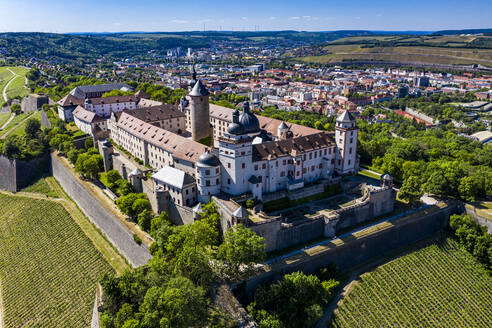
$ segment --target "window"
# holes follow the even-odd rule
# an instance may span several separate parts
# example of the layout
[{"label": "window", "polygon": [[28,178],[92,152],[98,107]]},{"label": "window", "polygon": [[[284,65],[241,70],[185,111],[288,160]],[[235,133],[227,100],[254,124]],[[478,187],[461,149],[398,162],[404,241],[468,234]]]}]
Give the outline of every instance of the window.
[{"label": "window", "polygon": [[244,170],[245,167],[245,163],[242,163],[242,167]]},{"label": "window", "polygon": [[210,186],[210,180],[206,180],[206,186]]},{"label": "window", "polygon": [[228,179],[228,184],[231,184],[231,179]]},{"label": "window", "polygon": [[227,163],[227,167],[230,168],[231,168],[231,163]]},{"label": "window", "polygon": [[286,164],[286,160],[284,158],[283,163],[284,167]]},{"label": "window", "polygon": [[210,170],[206,170],[205,173],[205,175],[208,175],[206,176],[210,175]]},{"label": "window", "polygon": [[305,162],[306,158],[306,154],[303,155],[303,159]]},{"label": "window", "polygon": [[352,154],[352,148],[349,148],[349,154]]},{"label": "window", "polygon": [[315,170],[315,166],[314,165],[311,167],[311,171],[314,171]]},{"label": "window", "polygon": [[243,152],[242,150],[241,155],[244,156],[245,154],[244,150]]},{"label": "window", "polygon": [[331,159],[331,164],[334,164],[335,160],[333,159]]},{"label": "window", "polygon": [[300,171],[297,171],[296,174],[296,176],[300,176]]},{"label": "window", "polygon": [[219,172],[219,168],[216,168],[216,174],[220,173]]},{"label": "window", "polygon": [[262,182],[262,176],[258,176],[259,181]]},{"label": "window", "polygon": [[326,157],[327,153],[327,149],[324,149],[324,154]]},{"label": "window", "polygon": [[266,169],[266,163],[263,163],[262,165],[262,169]]},{"label": "window", "polygon": [[350,138],[350,143],[353,143],[353,138]]},{"label": "window", "polygon": [[281,177],[284,177],[285,175],[285,171],[282,171],[280,174]]},{"label": "window", "polygon": [[348,160],[348,165],[352,164],[351,163],[351,160]]},{"label": "window", "polygon": [[275,164],[276,167],[278,167],[278,161],[276,161]]},{"label": "window", "polygon": [[187,188],[186,190],[186,195],[190,194],[189,193],[189,190]]},{"label": "window", "polygon": [[255,165],[254,168],[255,171],[259,170],[258,169],[258,165]]},{"label": "window", "polygon": [[219,183],[219,179],[216,179],[216,184],[219,185],[220,181]]}]

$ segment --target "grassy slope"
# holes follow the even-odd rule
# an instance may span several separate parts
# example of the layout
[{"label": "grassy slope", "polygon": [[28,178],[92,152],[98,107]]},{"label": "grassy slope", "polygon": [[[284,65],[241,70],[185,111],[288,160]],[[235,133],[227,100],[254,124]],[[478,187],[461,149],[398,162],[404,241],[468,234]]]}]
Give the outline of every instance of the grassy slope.
[{"label": "grassy slope", "polygon": [[0,198],[0,264],[0,274],[6,327],[83,327],[89,325],[96,284],[104,273],[113,271],[110,267],[62,206],[54,202],[20,197],[7,196],[2,194]]},{"label": "grassy slope", "polygon": [[0,127],[2,127],[7,120],[8,120],[11,115],[11,113],[9,112],[7,113],[0,113]]},{"label": "grassy slope", "polygon": [[49,185],[46,181],[46,177],[40,177],[39,179],[28,186],[22,189],[21,191],[26,192],[37,193],[56,198],[58,195]]},{"label": "grassy slope", "polygon": [[[307,62],[323,63],[338,62],[345,60],[371,60],[403,62],[418,62],[442,64],[472,64],[477,63],[492,67],[492,50],[488,49],[476,49],[454,48],[453,47],[463,46],[474,39],[474,37],[446,36],[447,37],[414,37],[386,36],[384,37],[355,37],[345,38],[333,41],[338,44],[328,44],[324,49],[329,52],[329,55],[304,57],[300,59]],[[388,41],[396,40],[408,42],[423,42],[429,45],[446,44],[446,47],[411,46],[379,47],[365,48],[360,44],[355,44],[354,42],[366,41],[370,42],[375,40]]]},{"label": "grassy slope", "polygon": [[473,257],[459,248],[458,244],[453,239],[446,239],[410,253],[377,267],[374,271],[363,274],[360,279],[338,305],[333,322],[334,327],[479,327],[492,327],[492,277],[486,273],[485,269],[475,261]]}]

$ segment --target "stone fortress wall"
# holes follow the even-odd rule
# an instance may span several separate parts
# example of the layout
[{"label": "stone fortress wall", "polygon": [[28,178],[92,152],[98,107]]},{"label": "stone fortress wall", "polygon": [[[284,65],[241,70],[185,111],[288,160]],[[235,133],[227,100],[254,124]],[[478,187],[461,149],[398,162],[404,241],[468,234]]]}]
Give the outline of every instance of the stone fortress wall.
[{"label": "stone fortress wall", "polygon": [[273,265],[271,269],[256,276],[247,281],[245,287],[248,295],[252,296],[256,288],[261,284],[268,283],[281,279],[283,275],[297,271],[302,271],[307,274],[311,274],[322,268],[335,263],[341,271],[347,270],[379,257],[390,251],[425,238],[447,227],[450,214],[462,212],[462,207],[457,203],[451,203],[439,209],[436,205],[432,206],[433,212],[419,216],[413,216],[400,222],[396,222],[392,225],[360,237],[353,236],[344,238],[342,243],[328,243],[325,250],[298,260],[294,260],[288,264],[283,262]]},{"label": "stone fortress wall", "polygon": [[44,173],[48,173],[50,169],[50,157],[48,153],[45,156],[28,161],[24,161],[15,159],[10,159],[0,154],[0,189],[14,192],[18,191],[29,184],[34,179]]},{"label": "stone fortress wall", "polygon": [[[292,223],[284,223],[280,217],[278,217],[256,223],[250,223],[249,228],[265,239],[267,251],[280,250],[292,246],[310,241],[322,237],[333,237],[342,230],[359,224],[385,214],[392,212],[394,208],[395,196],[395,191],[390,187],[385,188],[366,190],[364,195],[356,201],[353,205],[316,216],[310,218],[302,219]],[[223,216],[222,220],[227,219]]]}]

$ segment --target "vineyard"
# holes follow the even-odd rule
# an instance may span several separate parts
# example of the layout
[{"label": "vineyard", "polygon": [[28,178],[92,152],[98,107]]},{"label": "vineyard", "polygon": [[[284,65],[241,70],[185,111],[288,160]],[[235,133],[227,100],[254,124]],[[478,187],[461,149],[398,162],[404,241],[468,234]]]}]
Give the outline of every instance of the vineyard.
[{"label": "vineyard", "polygon": [[373,271],[362,275],[359,281],[355,283],[352,290],[345,295],[334,314],[333,327],[492,327],[492,279],[471,255],[460,249],[457,243],[451,239],[445,239],[435,244],[431,245],[398,258],[378,267]]},{"label": "vineyard", "polygon": [[0,277],[4,318],[4,327],[86,327],[90,325],[91,312],[97,283],[104,273],[111,272],[111,268],[62,206],[55,202],[0,194]]}]

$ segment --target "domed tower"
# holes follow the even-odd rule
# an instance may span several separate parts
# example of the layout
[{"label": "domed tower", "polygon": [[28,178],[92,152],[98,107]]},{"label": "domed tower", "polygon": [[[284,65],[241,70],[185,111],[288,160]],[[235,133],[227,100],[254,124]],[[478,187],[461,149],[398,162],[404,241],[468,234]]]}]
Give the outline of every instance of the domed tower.
[{"label": "domed tower", "polygon": [[258,133],[260,132],[260,128],[258,119],[257,118],[254,114],[250,112],[250,107],[249,102],[246,101],[243,106],[243,111],[239,118],[239,124],[243,126],[244,132],[245,134]]},{"label": "domed tower", "polygon": [[192,138],[194,141],[198,141],[202,139],[210,136],[211,130],[210,125],[209,102],[209,92],[200,80],[198,80],[192,90],[189,94],[190,98],[190,108],[191,130]]},{"label": "domed tower", "polygon": [[345,110],[336,120],[335,131],[335,139],[337,146],[337,151],[335,163],[335,170],[340,174],[355,173],[357,165],[357,145],[358,129],[355,118],[351,115],[349,111]]},{"label": "domed tower", "polygon": [[196,165],[196,172],[198,195],[198,201],[204,203],[208,203],[210,200],[210,196],[219,194],[221,187],[221,173],[220,166],[221,164],[218,158],[210,152],[208,151],[200,156]]},{"label": "domed tower", "polygon": [[393,186],[393,178],[390,174],[386,173],[385,174],[381,176],[380,180],[380,184],[382,188],[392,188]]}]

